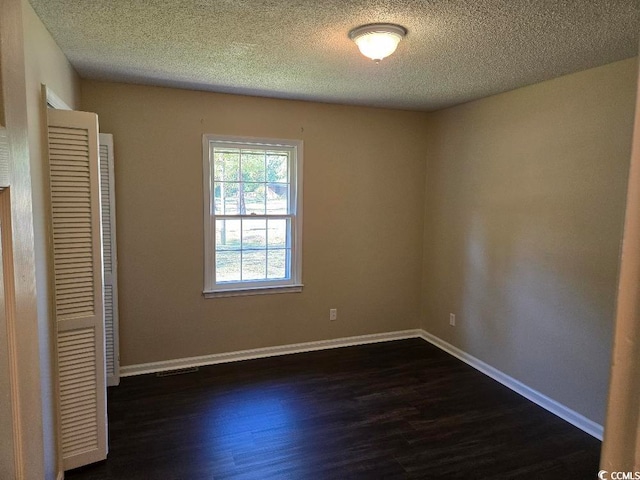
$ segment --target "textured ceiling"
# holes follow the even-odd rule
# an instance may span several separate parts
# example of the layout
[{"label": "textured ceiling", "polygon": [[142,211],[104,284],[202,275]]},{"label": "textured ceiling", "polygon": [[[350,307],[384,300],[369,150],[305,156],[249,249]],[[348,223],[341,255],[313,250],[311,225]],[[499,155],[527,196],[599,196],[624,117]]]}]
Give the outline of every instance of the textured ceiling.
[{"label": "textured ceiling", "polygon": [[[640,0],[222,0],[29,0],[49,31],[82,77],[96,79],[285,98],[422,110],[434,110],[637,55],[640,25]],[[378,65],[362,56],[347,35],[354,26],[375,22],[391,22],[403,25],[410,31],[395,53]]]}]

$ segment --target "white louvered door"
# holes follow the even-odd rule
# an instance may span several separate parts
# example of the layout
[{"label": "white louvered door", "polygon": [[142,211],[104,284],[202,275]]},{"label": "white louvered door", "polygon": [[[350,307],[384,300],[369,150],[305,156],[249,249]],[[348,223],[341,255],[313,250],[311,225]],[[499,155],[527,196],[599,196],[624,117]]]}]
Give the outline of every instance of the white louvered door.
[{"label": "white louvered door", "polygon": [[99,138],[99,148],[102,222],[102,234],[104,285],[105,335],[107,386],[119,385],[119,353],[118,330],[117,259],[116,234],[114,172],[113,135],[100,133]]},{"label": "white louvered door", "polygon": [[107,452],[107,435],[103,290],[98,145],[98,126],[97,115],[91,113],[60,110],[48,110],[48,120],[51,208],[53,247],[55,316],[57,335],[61,443],[64,469],[70,469],[105,459]]}]

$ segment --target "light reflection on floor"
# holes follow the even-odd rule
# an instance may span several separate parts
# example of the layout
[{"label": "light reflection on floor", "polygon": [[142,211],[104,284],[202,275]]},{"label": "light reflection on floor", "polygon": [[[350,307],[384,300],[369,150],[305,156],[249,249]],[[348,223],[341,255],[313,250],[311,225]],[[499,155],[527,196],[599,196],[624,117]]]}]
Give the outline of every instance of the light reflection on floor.
[{"label": "light reflection on floor", "polygon": [[[225,466],[225,470],[234,469],[245,478],[251,478],[251,472],[257,468],[264,469],[296,471],[296,478],[306,469],[303,463],[304,456],[302,451],[305,447],[304,431],[300,422],[301,418],[297,411],[296,402],[292,401],[291,392],[265,385],[253,385],[231,391],[212,399],[206,418],[202,418],[201,440],[203,445],[208,445],[208,450],[204,452],[213,468]],[[291,454],[296,451],[296,443],[300,448],[300,455]]]}]

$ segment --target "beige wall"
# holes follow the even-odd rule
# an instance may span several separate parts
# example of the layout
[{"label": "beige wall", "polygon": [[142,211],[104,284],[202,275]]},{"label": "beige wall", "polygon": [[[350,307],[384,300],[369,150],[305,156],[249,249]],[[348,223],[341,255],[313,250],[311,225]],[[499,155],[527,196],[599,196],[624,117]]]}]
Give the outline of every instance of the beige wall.
[{"label": "beige wall", "polygon": [[36,285],[38,296],[38,314],[43,412],[43,431],[44,435],[46,478],[55,478],[59,468],[56,456],[54,385],[52,380],[53,370],[53,344],[54,336],[52,314],[50,307],[51,297],[48,274],[49,263],[48,230],[49,205],[48,201],[46,145],[46,122],[44,104],[41,93],[41,84],[46,84],[52,91],[72,108],[78,108],[80,91],[79,78],[36,14],[27,0],[22,0],[25,50],[25,63],[27,98],[27,110],[34,225],[36,272]]},{"label": "beige wall", "polygon": [[606,424],[605,436],[602,448],[601,467],[608,471],[640,471],[640,377],[637,372],[640,361],[640,264],[640,95],[637,99],[631,164],[627,199],[624,238],[622,251],[612,363],[610,388]]},{"label": "beige wall", "polygon": [[[82,81],[82,108],[99,114],[101,131],[114,134],[119,270],[121,364],[128,365],[246,349],[414,328],[419,326],[425,161],[426,149],[424,130],[427,114],[237,96],[161,88]],[[304,190],[303,293],[293,294],[203,299],[202,133],[300,139],[304,140]],[[328,322],[329,308],[338,308],[338,321]]]},{"label": "beige wall", "polygon": [[[601,424],[604,418],[611,350],[612,329],[635,100],[637,59],[630,59],[557,79],[438,112],[431,117],[425,212],[423,296],[423,328],[557,401]],[[448,326],[449,312],[457,313],[457,327]]]}]

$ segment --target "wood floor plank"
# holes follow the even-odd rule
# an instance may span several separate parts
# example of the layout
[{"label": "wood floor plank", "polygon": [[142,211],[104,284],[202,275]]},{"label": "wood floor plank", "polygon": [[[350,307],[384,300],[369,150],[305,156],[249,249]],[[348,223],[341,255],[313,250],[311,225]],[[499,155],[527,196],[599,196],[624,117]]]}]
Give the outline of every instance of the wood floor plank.
[{"label": "wood floor plank", "polygon": [[109,387],[108,400],[110,452],[107,461],[66,473],[70,480],[169,480],[280,479],[303,480],[346,479],[563,479],[592,479],[598,471],[600,442],[463,363],[419,338],[202,367],[195,373],[163,377],[152,375],[123,378],[119,387]]}]

